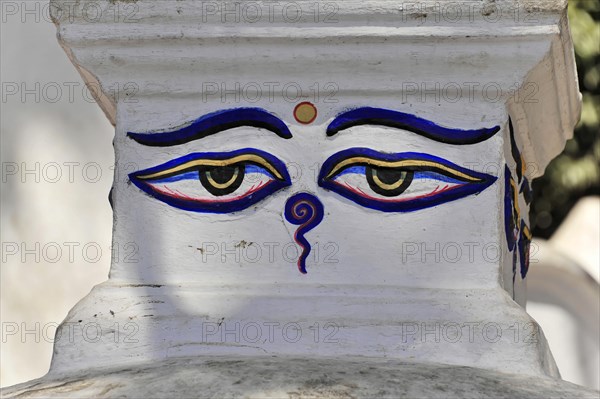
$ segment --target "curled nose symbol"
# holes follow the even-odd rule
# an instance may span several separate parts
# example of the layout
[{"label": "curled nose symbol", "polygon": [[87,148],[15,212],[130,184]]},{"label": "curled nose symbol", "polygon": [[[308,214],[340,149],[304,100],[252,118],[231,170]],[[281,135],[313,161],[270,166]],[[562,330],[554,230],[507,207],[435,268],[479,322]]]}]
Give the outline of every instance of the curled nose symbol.
[{"label": "curled nose symbol", "polygon": [[285,218],[290,223],[299,226],[294,235],[295,242],[302,247],[302,253],[297,261],[298,268],[301,273],[306,274],[306,260],[311,250],[310,243],[305,239],[305,234],[314,228],[322,221],[324,214],[324,207],[317,197],[308,193],[297,193],[288,199],[285,206]]}]

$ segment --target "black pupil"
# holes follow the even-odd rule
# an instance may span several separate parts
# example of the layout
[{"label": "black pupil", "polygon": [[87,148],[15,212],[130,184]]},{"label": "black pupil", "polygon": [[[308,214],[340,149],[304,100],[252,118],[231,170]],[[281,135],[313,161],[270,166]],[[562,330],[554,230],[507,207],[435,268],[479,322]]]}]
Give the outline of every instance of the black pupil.
[{"label": "black pupil", "polygon": [[[366,171],[366,177],[370,188],[377,193],[387,197],[394,197],[399,195],[405,191],[411,184],[414,175],[414,171],[388,168],[380,168],[367,166]],[[391,187],[385,187],[386,185]]]},{"label": "black pupil", "polygon": [[393,184],[399,181],[403,176],[403,171],[388,169],[374,169],[375,172],[380,181],[381,181],[386,184]]},{"label": "black pupil", "polygon": [[225,166],[221,167],[217,167],[210,170],[210,175],[215,182],[222,184],[229,182],[233,177],[239,167],[233,166]]},{"label": "black pupil", "polygon": [[211,167],[213,168],[200,169],[199,174],[200,182],[207,191],[213,195],[218,196],[228,195],[236,191],[242,184],[245,178],[245,164],[236,164],[238,165]]}]

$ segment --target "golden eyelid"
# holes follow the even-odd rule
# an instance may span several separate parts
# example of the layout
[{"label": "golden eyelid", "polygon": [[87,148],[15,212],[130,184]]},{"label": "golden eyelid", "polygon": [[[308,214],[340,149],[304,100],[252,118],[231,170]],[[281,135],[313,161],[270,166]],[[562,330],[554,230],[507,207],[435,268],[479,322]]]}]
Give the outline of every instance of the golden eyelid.
[{"label": "golden eyelid", "polygon": [[199,159],[193,160],[166,170],[143,176],[139,176],[140,179],[155,179],[168,174],[184,171],[191,168],[199,166],[218,167],[227,166],[242,162],[251,162],[263,166],[278,179],[283,180],[282,175],[268,162],[262,157],[252,154],[244,154],[228,159],[219,160],[207,159]]},{"label": "golden eyelid", "polygon": [[379,160],[366,157],[352,157],[342,161],[335,166],[327,176],[328,179],[336,175],[339,171],[348,166],[356,164],[366,164],[372,166],[388,168],[419,167],[430,167],[450,173],[452,176],[474,182],[480,181],[482,180],[433,161],[421,160],[401,160],[392,162]]}]

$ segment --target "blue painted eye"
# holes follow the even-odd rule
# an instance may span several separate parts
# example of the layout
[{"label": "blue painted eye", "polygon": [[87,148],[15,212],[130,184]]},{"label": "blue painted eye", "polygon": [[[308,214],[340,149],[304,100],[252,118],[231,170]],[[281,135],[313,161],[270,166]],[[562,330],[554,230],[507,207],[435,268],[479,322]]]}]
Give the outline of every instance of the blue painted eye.
[{"label": "blue painted eye", "polygon": [[407,212],[434,206],[481,192],[497,179],[493,176],[468,170],[443,159],[426,154],[416,153],[407,153],[387,154],[364,148],[352,148],[332,155],[323,165],[319,178],[319,185],[355,202],[365,207],[386,212]]},{"label": "blue painted eye", "polygon": [[243,149],[226,153],[196,153],[187,155],[158,166],[129,174],[130,180],[140,189],[159,200],[177,208],[190,211],[216,213],[228,213],[243,210],[281,189],[291,185],[290,177],[282,161],[267,153],[256,149]]}]

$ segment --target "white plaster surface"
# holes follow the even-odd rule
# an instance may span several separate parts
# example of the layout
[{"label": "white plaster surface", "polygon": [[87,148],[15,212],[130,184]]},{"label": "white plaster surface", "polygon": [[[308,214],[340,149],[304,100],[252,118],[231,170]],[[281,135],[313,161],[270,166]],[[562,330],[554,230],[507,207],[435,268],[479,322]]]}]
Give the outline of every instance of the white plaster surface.
[{"label": "white plaster surface", "polygon": [[94,373],[83,373],[73,374],[53,380],[47,378],[28,382],[2,391],[6,398],[33,398],[56,397],[66,398],[99,397],[113,398],[124,397],[154,398],[175,397],[231,398],[396,398],[509,398],[514,399],[597,398],[599,392],[556,379],[499,373],[475,368],[450,366],[433,363],[414,363],[406,361],[346,357],[338,359],[289,357],[254,357],[250,358],[230,357],[208,358],[181,359],[133,368],[121,369],[107,369]]},{"label": "white plaster surface", "polygon": [[[110,283],[98,287],[71,312],[67,322],[118,321],[117,331],[129,320],[139,323],[140,345],[122,345],[111,351],[76,334],[75,343],[57,340],[53,371],[75,370],[75,358],[95,367],[106,364],[154,361],[174,356],[241,351],[294,354],[316,351],[322,355],[410,356],[427,361],[443,358],[445,362],[538,375],[559,376],[542,333],[502,290],[524,306],[526,288],[519,277],[512,288],[512,255],[506,252],[503,217],[504,192],[503,165],[514,167],[507,150],[508,110],[512,110],[519,145],[530,164],[529,178],[540,174],[550,158],[558,153],[576,120],[579,95],[558,81],[574,82],[572,50],[561,2],[547,2],[538,10],[536,23],[503,19],[492,36],[484,14],[449,25],[416,23],[407,10],[405,25],[398,25],[398,10],[389,2],[345,2],[340,8],[340,22],[327,27],[308,21],[288,27],[277,21],[230,25],[209,17],[198,2],[138,2],[135,25],[107,20],[92,24],[80,17],[66,23],[55,13],[61,43],[89,83],[103,86],[105,98],[98,100],[116,128],[115,139],[117,170],[113,187],[114,217],[113,243],[133,243],[138,250],[134,262],[113,262]],[[313,168],[339,149],[363,146],[382,151],[422,151],[497,177],[497,182],[479,195],[410,213],[384,213],[363,209],[317,186]],[[221,215],[198,214],[173,208],[145,194],[128,182],[126,173],[157,165],[191,152],[233,150],[247,145],[268,151],[299,170],[291,186],[243,212]],[[279,258],[254,261],[224,254],[223,245],[231,249],[274,243],[282,247],[293,239],[282,216],[284,201],[297,191],[317,194],[326,209],[326,220],[310,232],[311,243],[333,243],[337,262],[308,264],[309,274],[303,276]],[[278,141],[262,129],[241,128],[175,147],[145,148],[126,136],[127,132],[169,131],[205,114],[227,108],[249,105],[266,109],[288,123],[294,138]],[[440,144],[400,129],[359,126],[334,139],[325,137],[325,128],[340,111],[359,106],[379,107],[412,113],[444,126],[466,129],[501,126],[499,134],[479,144],[456,146]],[[300,322],[332,323],[340,329],[340,345],[264,343],[253,347],[220,341],[209,346],[195,335],[206,323],[219,320],[229,323]],[[315,82],[335,82],[335,101],[315,100],[320,114],[311,126],[301,126],[292,119],[293,104],[284,92],[253,100],[209,96],[207,83],[230,88],[247,82],[293,82],[301,87],[312,87]],[[534,340],[502,338],[503,345],[475,340],[463,348],[424,339],[409,343],[401,332],[406,323],[474,323],[491,317],[504,328],[532,329]],[[492,82],[500,91],[491,102],[488,91],[475,91],[454,101],[416,101],[408,95],[407,81],[454,87],[476,80],[482,87]],[[490,260],[485,249],[459,261],[443,256],[426,257],[427,248],[446,248],[450,230],[453,245],[496,246],[496,256]],[[521,96],[524,84],[531,81],[544,96],[528,102]],[[406,244],[427,244],[418,258],[407,258]],[[551,116],[558,105],[560,124],[548,118],[543,124],[534,117],[541,109]],[[219,257],[207,257],[206,243],[220,246]],[[136,83],[135,101],[131,98],[124,82]],[[139,300],[139,291],[147,291],[150,300]],[[107,13],[113,3],[99,3]],[[418,85],[418,94],[428,88]]]}]

